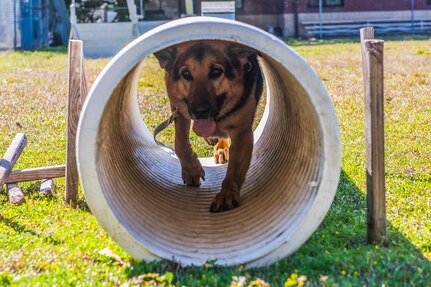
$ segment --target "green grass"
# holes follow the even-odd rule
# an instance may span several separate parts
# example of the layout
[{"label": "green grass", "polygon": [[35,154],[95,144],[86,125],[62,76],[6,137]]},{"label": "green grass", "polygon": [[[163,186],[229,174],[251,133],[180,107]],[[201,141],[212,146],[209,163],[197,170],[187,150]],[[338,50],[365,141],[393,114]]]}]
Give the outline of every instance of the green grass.
[{"label": "green grass", "polygon": [[[3,188],[0,194],[0,286],[131,286],[135,285],[152,286],[157,283],[161,286],[229,286],[232,281],[241,281],[243,276],[252,286],[266,285],[259,278],[276,286],[430,286],[431,282],[431,66],[431,40],[410,41],[386,41],[385,46],[385,112],[388,237],[388,246],[366,245],[365,161],[363,95],[360,49],[358,43],[326,43],[322,45],[296,44],[295,48],[319,74],[333,101],[340,122],[343,145],[341,179],[334,202],[323,223],[307,242],[293,255],[268,267],[246,270],[241,266],[226,268],[211,262],[202,267],[183,268],[172,262],[138,262],[125,253],[103,230],[89,211],[81,194],[78,209],[71,209],[62,203],[61,196],[64,191],[64,179],[56,179],[57,197],[41,197],[38,193],[39,181],[19,184],[26,195],[26,205],[10,206]],[[4,153],[17,132],[28,134],[29,142],[15,168],[63,164],[65,156],[65,125],[67,82],[67,56],[62,49],[36,52],[0,52],[0,154]],[[162,73],[154,59],[150,57],[145,65],[139,85],[139,103],[143,117],[150,130],[169,116],[168,102],[165,94]],[[87,73],[91,83],[109,59],[86,60]],[[165,142],[172,142],[172,129],[165,132],[160,139]],[[197,138],[194,143],[203,154],[210,152]]]}]

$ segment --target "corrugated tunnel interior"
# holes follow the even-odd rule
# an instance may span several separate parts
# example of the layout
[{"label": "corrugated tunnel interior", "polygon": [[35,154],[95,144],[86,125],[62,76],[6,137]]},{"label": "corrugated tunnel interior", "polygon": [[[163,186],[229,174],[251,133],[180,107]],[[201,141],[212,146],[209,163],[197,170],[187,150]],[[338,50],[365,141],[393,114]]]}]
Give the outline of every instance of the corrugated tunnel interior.
[{"label": "corrugated tunnel interior", "polygon": [[[281,41],[266,33],[245,24],[210,18],[201,17],[181,20],[162,26],[143,36],[124,49],[104,70],[92,88],[80,120],[78,144],[78,164],[85,196],[92,211],[110,235],[135,257],[146,259],[174,259],[184,264],[203,264],[210,259],[226,265],[245,264],[249,266],[268,264],[295,251],[319,225],[330,205],[336,189],[340,170],[340,149],[338,125],[331,102],[318,78],[301,58]],[[262,55],[262,65],[267,88],[267,106],[260,124],[255,133],[255,142],[252,160],[246,181],[241,191],[241,206],[228,212],[209,213],[209,204],[219,190],[228,165],[211,165],[202,160],[207,178],[199,188],[183,185],[179,160],[171,153],[155,144],[141,117],[137,101],[137,88],[142,60],[151,53],[179,42],[199,39],[212,39],[236,42],[257,49]],[[174,35],[183,35],[180,39]]]}]

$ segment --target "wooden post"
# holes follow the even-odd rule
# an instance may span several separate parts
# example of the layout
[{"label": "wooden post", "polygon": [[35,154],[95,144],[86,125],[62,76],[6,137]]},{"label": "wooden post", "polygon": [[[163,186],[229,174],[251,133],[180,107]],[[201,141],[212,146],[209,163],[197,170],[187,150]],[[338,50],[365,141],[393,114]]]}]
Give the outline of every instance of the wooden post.
[{"label": "wooden post", "polygon": [[56,178],[65,176],[65,165],[60,165],[56,166],[52,166],[36,168],[32,168],[20,170],[14,170],[10,173],[5,182],[8,183],[21,182],[25,181],[40,180],[48,178]]},{"label": "wooden post", "polygon": [[[22,133],[18,133],[15,137],[10,146],[7,150],[6,153],[0,162],[0,189],[6,181],[14,166],[26,145],[27,143],[27,139],[26,135]],[[6,184],[6,192],[10,202],[13,204],[19,205],[25,202],[25,198],[23,193],[19,188],[17,183],[14,182]]]},{"label": "wooden post", "polygon": [[6,184],[6,190],[9,201],[11,204],[20,205],[24,203],[25,203],[25,197],[21,189],[19,188],[17,183],[9,183],[11,184]]},{"label": "wooden post", "polygon": [[76,131],[80,113],[84,102],[88,92],[88,86],[84,68],[83,43],[81,40],[69,40],[69,64],[69,80],[67,104],[67,124],[66,155],[66,184],[64,201],[74,206],[77,200],[78,188],[78,175],[75,150],[76,144]]},{"label": "wooden post", "polygon": [[7,150],[4,156],[0,162],[0,189],[6,181],[6,179],[9,175],[27,143],[27,136],[22,133],[18,133],[15,137],[10,146]]},{"label": "wooden post", "polygon": [[41,184],[39,192],[40,195],[51,196],[53,195],[55,190],[55,186],[53,180],[51,179],[43,179],[41,182]]},{"label": "wooden post", "polygon": [[374,33],[372,28],[361,29],[361,42],[363,65],[365,96],[365,127],[366,149],[367,198],[367,239],[368,243],[380,243],[385,242],[386,236],[386,218],[385,195],[385,177],[384,154],[384,97],[383,74],[383,53],[384,41],[380,40],[374,40]]}]

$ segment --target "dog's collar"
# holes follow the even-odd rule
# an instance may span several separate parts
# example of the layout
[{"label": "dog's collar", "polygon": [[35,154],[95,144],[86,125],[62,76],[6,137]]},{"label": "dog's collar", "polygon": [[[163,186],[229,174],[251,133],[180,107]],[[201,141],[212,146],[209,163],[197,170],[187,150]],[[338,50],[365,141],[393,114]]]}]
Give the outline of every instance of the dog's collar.
[{"label": "dog's collar", "polygon": [[157,126],[154,131],[153,136],[155,143],[160,146],[170,149],[175,153],[175,151],[173,147],[169,145],[163,143],[157,140],[157,135],[166,128],[177,119],[178,115],[178,109],[175,107],[173,107],[171,116],[166,120]]}]

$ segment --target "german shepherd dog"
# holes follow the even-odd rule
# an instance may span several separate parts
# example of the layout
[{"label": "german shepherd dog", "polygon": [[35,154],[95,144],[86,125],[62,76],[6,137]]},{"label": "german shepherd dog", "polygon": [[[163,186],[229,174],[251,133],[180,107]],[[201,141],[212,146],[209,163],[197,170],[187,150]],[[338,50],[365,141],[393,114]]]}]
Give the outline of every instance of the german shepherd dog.
[{"label": "german shepherd dog", "polygon": [[[182,43],[154,53],[160,64],[165,71],[165,81],[171,108],[177,111],[178,116],[175,122],[175,151],[181,163],[183,182],[190,186],[200,186],[200,179],[204,179],[205,173],[196,154],[192,149],[189,140],[190,125],[193,120],[192,130],[198,135],[205,138],[208,143],[215,143],[214,154],[216,163],[228,163],[227,173],[220,191],[213,200],[210,207],[210,212],[219,212],[229,210],[240,206],[240,190],[245,180],[246,174],[250,165],[253,147],[253,132],[252,127],[257,106],[263,90],[263,79],[258,60],[258,52],[250,48],[237,44],[219,40],[201,40]],[[230,147],[227,138],[231,140]]]}]

